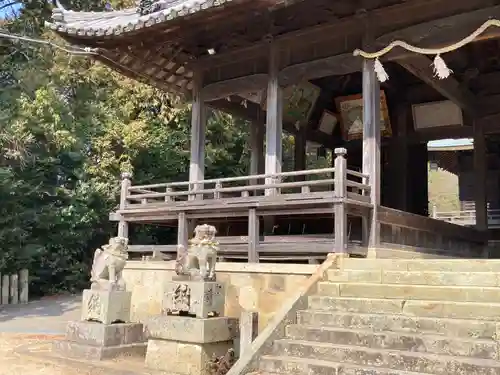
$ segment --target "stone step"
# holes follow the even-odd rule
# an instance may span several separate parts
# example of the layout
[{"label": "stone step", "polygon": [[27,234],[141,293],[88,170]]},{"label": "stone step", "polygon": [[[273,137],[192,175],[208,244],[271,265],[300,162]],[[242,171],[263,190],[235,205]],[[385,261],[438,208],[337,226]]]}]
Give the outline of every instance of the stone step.
[{"label": "stone step", "polygon": [[500,362],[495,360],[440,355],[418,352],[378,349],[355,346],[349,346],[327,343],[283,339],[275,341],[273,347],[274,353],[278,353],[293,357],[307,358],[356,365],[398,370],[437,375],[449,375],[453,374],[468,375],[500,375]]},{"label": "stone step", "polygon": [[500,286],[500,272],[461,272],[417,271],[389,271],[385,270],[346,270],[342,271],[336,270],[327,270],[328,281],[333,282],[372,283],[395,284],[422,285],[439,286],[469,286],[496,287]]},{"label": "stone step", "polygon": [[500,302],[500,288],[496,287],[467,287],[415,285],[397,284],[350,283],[319,282],[318,285],[318,294],[328,296],[357,297],[385,298],[390,299],[420,300],[451,301],[476,302]]},{"label": "stone step", "polygon": [[381,270],[379,269],[398,271],[417,271],[440,272],[500,272],[500,259],[399,259],[361,259],[350,258],[342,260],[342,268],[346,270]]},{"label": "stone step", "polygon": [[426,375],[419,373],[387,369],[381,368],[355,365],[321,360],[296,357],[280,356],[263,356],[259,363],[260,371],[256,374],[263,375],[285,374],[323,375],[411,375]]},{"label": "stone step", "polygon": [[286,337],[293,340],[312,341],[342,345],[354,345],[376,349],[385,349],[427,353],[441,354],[453,356],[460,356],[489,359],[498,359],[497,354],[497,343],[492,340],[488,340],[457,338],[433,335],[387,332],[375,332],[348,328],[315,326],[297,325],[295,324],[286,326]]},{"label": "stone step", "polygon": [[417,316],[394,315],[388,314],[346,312],[338,311],[332,314],[332,311],[310,310],[303,310],[298,312],[298,324],[321,326],[336,327],[341,327],[379,332],[383,331],[413,333],[430,333],[436,335],[445,335],[453,337],[459,337],[475,339],[495,339],[497,336],[497,325],[500,329],[500,325],[496,322],[492,321],[465,319],[429,318]]},{"label": "stone step", "polygon": [[496,303],[479,303],[467,302],[445,301],[389,299],[350,297],[340,297],[320,296],[310,296],[308,300],[309,309],[314,310],[323,310],[362,313],[367,313],[376,312],[380,314],[399,314],[423,317],[427,317],[467,319],[496,321],[500,322],[500,304]]}]

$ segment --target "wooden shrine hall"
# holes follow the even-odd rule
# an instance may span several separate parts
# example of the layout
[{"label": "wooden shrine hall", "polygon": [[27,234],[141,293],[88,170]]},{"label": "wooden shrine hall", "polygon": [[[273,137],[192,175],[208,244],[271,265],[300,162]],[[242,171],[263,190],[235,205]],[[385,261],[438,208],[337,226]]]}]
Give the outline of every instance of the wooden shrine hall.
[{"label": "wooden shrine hall", "polygon": [[[179,95],[192,102],[189,181],[161,181],[148,185],[135,185],[131,176],[123,174],[120,208],[109,216],[119,223],[119,235],[128,236],[128,223],[163,223],[178,226],[178,243],[186,244],[195,221],[217,225],[223,258],[247,261],[320,261],[330,252],[347,252],[361,256],[412,256],[418,253],[452,257],[485,257],[488,242],[486,180],[488,169],[485,146],[488,135],[499,132],[500,57],[500,1],[492,0],[286,0],[161,0],[140,2],[132,9],[78,12],[56,7],[49,27],[73,45],[85,48],[95,59],[129,77]],[[427,167],[427,142],[431,139],[474,137],[476,228],[462,227],[428,217]],[[249,176],[227,176],[216,180],[204,177],[206,106],[247,119],[250,127],[251,164]],[[331,152],[331,168],[306,169],[306,142],[312,142]],[[294,169],[282,171],[282,131],[294,135]],[[175,244],[160,246],[130,246],[138,251],[157,250],[167,254],[175,254]]]}]

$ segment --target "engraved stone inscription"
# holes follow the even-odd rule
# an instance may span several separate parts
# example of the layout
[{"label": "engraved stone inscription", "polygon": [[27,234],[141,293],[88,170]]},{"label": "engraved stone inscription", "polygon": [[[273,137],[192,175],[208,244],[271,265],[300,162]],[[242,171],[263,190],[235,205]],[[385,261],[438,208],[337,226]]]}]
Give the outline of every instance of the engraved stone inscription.
[{"label": "engraved stone inscription", "polygon": [[87,311],[89,320],[97,320],[100,318],[101,306],[101,302],[100,298],[98,294],[92,294],[88,301],[87,307],[88,309]]},{"label": "engraved stone inscription", "polygon": [[186,312],[190,310],[191,296],[191,291],[187,284],[179,284],[174,291],[173,298],[173,302],[172,306],[175,311]]}]

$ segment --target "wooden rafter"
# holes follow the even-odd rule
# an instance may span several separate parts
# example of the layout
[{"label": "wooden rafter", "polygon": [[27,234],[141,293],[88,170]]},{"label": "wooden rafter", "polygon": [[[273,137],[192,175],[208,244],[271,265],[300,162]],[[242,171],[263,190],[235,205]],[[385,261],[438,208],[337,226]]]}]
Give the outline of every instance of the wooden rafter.
[{"label": "wooden rafter", "polygon": [[[386,26],[392,24],[395,28],[407,26],[413,19],[417,22],[431,18],[439,19],[460,11],[466,12],[475,9],[474,4],[467,2],[455,6],[451,0],[429,0],[425,1],[415,0],[377,9],[366,12],[374,24]],[[286,48],[295,45],[308,45],[312,40],[316,43],[329,41],[339,37],[360,33],[359,16],[355,15],[333,20],[331,22],[283,34],[275,37],[275,42]],[[201,58],[199,62],[205,69],[225,65],[228,61],[247,60],[250,56],[267,53],[267,41],[261,41],[252,45],[224,53]]]}]

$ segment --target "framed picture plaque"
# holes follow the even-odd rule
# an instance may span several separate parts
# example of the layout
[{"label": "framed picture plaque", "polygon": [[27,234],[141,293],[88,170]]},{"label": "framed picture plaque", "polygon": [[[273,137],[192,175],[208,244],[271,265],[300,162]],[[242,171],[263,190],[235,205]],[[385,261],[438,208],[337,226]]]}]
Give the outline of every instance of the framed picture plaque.
[{"label": "framed picture plaque", "polygon": [[[337,107],[340,113],[343,138],[348,141],[362,138],[363,134],[363,102],[361,93],[354,95],[339,97],[335,99]],[[392,133],[385,93],[380,90],[380,118],[381,136],[386,137],[390,137]]]}]

